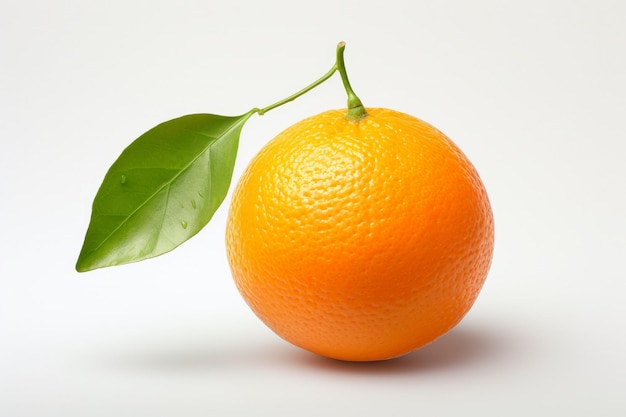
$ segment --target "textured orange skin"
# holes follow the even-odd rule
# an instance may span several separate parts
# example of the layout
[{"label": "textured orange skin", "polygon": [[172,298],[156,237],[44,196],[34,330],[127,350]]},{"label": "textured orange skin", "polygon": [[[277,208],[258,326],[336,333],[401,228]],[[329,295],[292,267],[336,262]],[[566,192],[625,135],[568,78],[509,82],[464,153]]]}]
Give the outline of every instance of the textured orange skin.
[{"label": "textured orange skin", "polygon": [[437,129],[414,117],[387,109],[368,109],[368,116],[357,123],[345,119],[346,110],[329,111],[296,123],[268,143],[247,168],[234,192],[228,218],[226,238],[228,259],[237,288],[256,315],[279,336],[298,346],[324,356],[349,361],[373,361],[400,356],[429,343],[455,326],[472,306],[485,280],[492,258],[494,239],[493,217],[487,194],[475,169],[459,148]]}]

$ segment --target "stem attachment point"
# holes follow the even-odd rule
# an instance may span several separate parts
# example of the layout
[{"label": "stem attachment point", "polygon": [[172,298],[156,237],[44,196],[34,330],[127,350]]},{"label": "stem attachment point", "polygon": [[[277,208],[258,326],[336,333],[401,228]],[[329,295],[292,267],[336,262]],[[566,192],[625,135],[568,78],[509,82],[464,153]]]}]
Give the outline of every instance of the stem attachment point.
[{"label": "stem attachment point", "polygon": [[348,112],[346,115],[347,120],[358,121],[364,118],[368,115],[361,101],[354,92],[350,84],[345,67],[344,58],[345,42],[341,41],[337,46],[336,63],[335,65],[341,76],[342,81],[348,97],[347,103],[348,105]]}]

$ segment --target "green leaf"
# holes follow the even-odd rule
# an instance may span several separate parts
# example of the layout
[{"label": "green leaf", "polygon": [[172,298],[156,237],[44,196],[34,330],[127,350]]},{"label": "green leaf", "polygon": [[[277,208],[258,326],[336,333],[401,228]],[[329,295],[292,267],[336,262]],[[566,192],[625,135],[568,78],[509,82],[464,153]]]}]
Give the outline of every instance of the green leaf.
[{"label": "green leaf", "polygon": [[124,264],[158,256],[173,249],[193,236],[207,224],[226,196],[230,185],[242,127],[256,109],[243,115],[231,117],[208,114],[198,114],[188,115],[162,123],[142,135],[127,147],[109,169],[93,202],[91,221],[76,266],[77,271],[82,272],[108,266]]}]

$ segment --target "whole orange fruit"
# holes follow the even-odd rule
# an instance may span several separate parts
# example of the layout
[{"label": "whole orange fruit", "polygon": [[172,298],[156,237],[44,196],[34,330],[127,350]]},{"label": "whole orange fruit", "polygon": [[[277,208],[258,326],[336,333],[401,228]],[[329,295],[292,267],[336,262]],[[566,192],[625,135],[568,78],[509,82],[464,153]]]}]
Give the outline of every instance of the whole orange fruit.
[{"label": "whole orange fruit", "polygon": [[491,261],[494,242],[493,216],[487,194],[475,168],[457,146],[436,128],[416,118],[396,111],[375,108],[367,110],[368,116],[358,121],[345,119],[346,110],[328,111],[295,124],[268,143],[247,167],[234,192],[228,217],[226,237],[228,259],[237,288],[256,315],[278,335],[297,346],[327,357],[352,361],[380,360],[402,355],[429,343],[455,326],[472,306],[485,280]]}]

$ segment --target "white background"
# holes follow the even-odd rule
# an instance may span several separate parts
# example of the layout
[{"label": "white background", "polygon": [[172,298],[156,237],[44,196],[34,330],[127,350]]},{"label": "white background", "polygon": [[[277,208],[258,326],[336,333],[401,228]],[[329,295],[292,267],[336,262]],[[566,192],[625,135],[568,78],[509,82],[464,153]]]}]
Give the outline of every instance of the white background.
[{"label": "white background", "polygon": [[[622,416],[626,414],[625,316],[626,195],[626,5],[620,0],[559,1],[549,0],[501,1],[292,1],[51,1],[1,0],[0,11],[0,415],[4,417],[39,416],[416,416]],[[265,328],[241,300],[230,278],[223,242],[226,203],[201,233],[174,252],[150,261],[78,275],[73,269],[89,219],[91,202],[106,170],[126,145],[155,124],[184,114],[202,112],[235,115],[286,97],[325,73],[333,63],[336,43],[347,41],[346,60],[353,87],[367,106],[389,107],[415,115],[439,127],[459,145],[476,165],[490,194],[496,219],[496,252],[489,278],[475,306],[458,327],[428,347],[399,359],[382,363],[350,364],[320,358],[289,345]],[[306,116],[346,104],[338,75],[305,97],[248,122],[243,131],[235,179],[256,151],[282,129]]]}]

